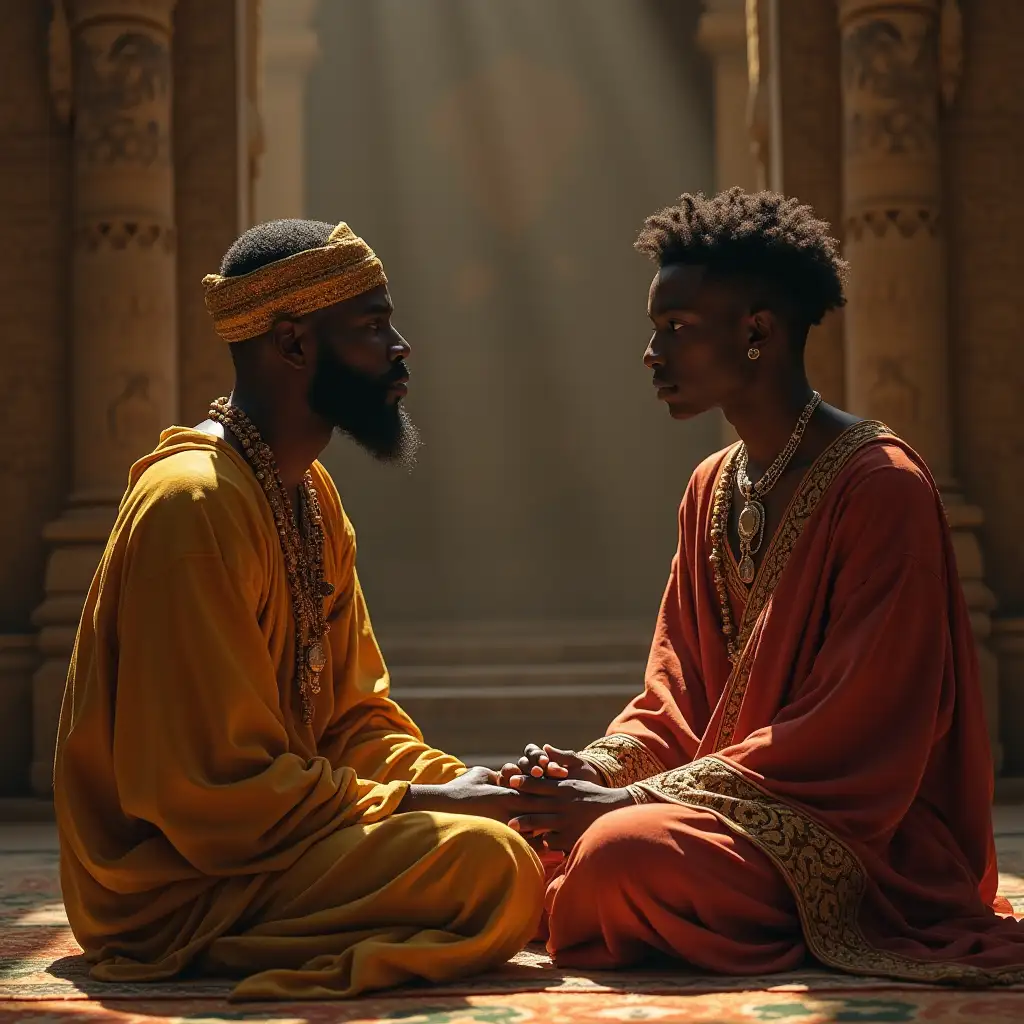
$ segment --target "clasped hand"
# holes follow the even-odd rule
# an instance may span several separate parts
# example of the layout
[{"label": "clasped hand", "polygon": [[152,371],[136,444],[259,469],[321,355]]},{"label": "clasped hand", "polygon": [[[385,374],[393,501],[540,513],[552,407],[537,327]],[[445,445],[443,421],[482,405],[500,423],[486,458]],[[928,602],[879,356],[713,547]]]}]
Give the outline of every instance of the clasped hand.
[{"label": "clasped hand", "polygon": [[499,774],[482,767],[471,768],[460,777],[440,786],[414,785],[401,806],[402,811],[425,810],[449,811],[498,819],[507,822],[535,846],[567,853],[592,823],[604,813],[635,803],[626,789],[614,789],[598,784],[596,771],[569,752],[530,745],[519,765],[506,765]]},{"label": "clasped hand", "polygon": [[519,775],[510,778],[509,787],[525,798],[540,799],[544,804],[536,809],[524,806],[524,811],[508,823],[521,834],[551,850],[567,853],[598,818],[607,813],[634,804],[633,796],[625,789],[614,789],[577,779],[553,779]]},{"label": "clasped hand", "polygon": [[[632,796],[625,789],[610,789],[600,784],[600,778],[594,768],[572,752],[546,745],[542,747],[530,743],[518,762],[506,764],[500,772],[500,783],[532,801],[510,821],[510,825],[535,844],[555,851],[568,852],[591,824],[606,812],[634,804]],[[539,808],[535,803],[538,798],[544,802]]]}]

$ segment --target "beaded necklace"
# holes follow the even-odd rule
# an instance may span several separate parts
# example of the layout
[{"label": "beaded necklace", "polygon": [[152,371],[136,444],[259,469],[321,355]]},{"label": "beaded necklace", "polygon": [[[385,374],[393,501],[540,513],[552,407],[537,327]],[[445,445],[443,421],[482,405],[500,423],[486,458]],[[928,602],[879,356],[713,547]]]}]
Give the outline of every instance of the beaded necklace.
[{"label": "beaded necklace", "polygon": [[270,504],[284,557],[295,627],[295,675],[301,699],[303,723],[310,724],[313,716],[313,698],[320,691],[320,676],[326,665],[325,639],[330,627],[324,617],[323,600],[333,594],[334,586],[324,578],[324,536],[321,510],[311,474],[307,472],[299,489],[299,509],[293,509],[291,499],[281,479],[273,453],[245,413],[226,398],[218,398],[208,411],[210,419],[221,424],[236,437]]}]

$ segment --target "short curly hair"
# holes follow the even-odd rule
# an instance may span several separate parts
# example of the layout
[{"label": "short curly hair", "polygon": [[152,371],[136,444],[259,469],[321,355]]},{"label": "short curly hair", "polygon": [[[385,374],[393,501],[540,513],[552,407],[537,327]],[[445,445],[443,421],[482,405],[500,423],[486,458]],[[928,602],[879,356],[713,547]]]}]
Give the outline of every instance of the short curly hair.
[{"label": "short curly hair", "polygon": [[[301,219],[280,219],[255,225],[243,232],[225,253],[220,268],[220,275],[227,278],[239,277],[301,252],[325,245],[335,226],[326,222]],[[261,336],[232,343],[228,348],[237,372],[260,350]]]},{"label": "short curly hair", "polygon": [[844,285],[847,267],[829,225],[816,217],[812,209],[796,200],[767,190],[751,194],[737,186],[708,199],[703,193],[683,194],[676,204],[648,217],[634,247],[663,267],[675,264],[705,265],[713,275],[750,277],[768,286],[790,309],[805,337],[808,328],[821,322],[827,312],[845,305]]},{"label": "short curly hair", "polygon": [[265,266],[307,250],[324,246],[336,226],[326,222],[297,219],[282,219],[262,223],[248,229],[229,247],[222,261],[220,273],[224,277],[238,277],[252,272]]}]

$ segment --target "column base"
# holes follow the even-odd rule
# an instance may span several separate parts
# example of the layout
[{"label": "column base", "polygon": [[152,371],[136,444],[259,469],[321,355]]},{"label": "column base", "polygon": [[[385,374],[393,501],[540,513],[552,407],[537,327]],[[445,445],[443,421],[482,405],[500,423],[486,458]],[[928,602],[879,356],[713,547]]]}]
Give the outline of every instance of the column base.
[{"label": "column base", "polygon": [[32,678],[31,688],[32,710],[32,758],[29,776],[32,794],[47,797],[52,793],[53,761],[60,712],[70,660],[84,603],[116,516],[116,508],[110,507],[71,510],[44,530],[44,538],[52,545],[45,576],[45,599],[33,616],[33,622],[39,629],[37,640],[38,658],[42,660]]},{"label": "column base", "polygon": [[32,677],[38,663],[37,641],[35,635],[29,634],[0,635],[0,797],[20,797],[28,794],[32,746]]},{"label": "column base", "polygon": [[1000,728],[1005,758],[1005,772],[1011,776],[1024,776],[1024,616],[999,618],[993,622],[993,645],[999,664]]},{"label": "column base", "polygon": [[977,646],[980,682],[984,699],[995,774],[1000,776],[1004,767],[1004,751],[1002,742],[1001,713],[1000,664],[992,648],[992,613],[996,605],[995,596],[986,584],[984,577],[984,559],[978,533],[984,521],[983,510],[967,503],[955,487],[943,490],[943,498],[952,535],[960,579],[969,611]]}]

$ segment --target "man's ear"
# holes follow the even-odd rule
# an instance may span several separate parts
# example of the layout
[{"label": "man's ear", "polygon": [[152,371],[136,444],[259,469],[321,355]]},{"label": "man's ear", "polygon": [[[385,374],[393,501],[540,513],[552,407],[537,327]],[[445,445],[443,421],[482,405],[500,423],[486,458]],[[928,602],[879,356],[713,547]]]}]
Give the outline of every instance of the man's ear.
[{"label": "man's ear", "polygon": [[779,320],[771,310],[763,309],[752,312],[747,318],[748,344],[760,348],[779,334],[780,327]]},{"label": "man's ear", "polygon": [[307,325],[298,320],[282,319],[275,324],[271,332],[271,338],[275,351],[287,364],[295,369],[304,369],[308,364],[310,357],[310,347],[312,339]]}]

